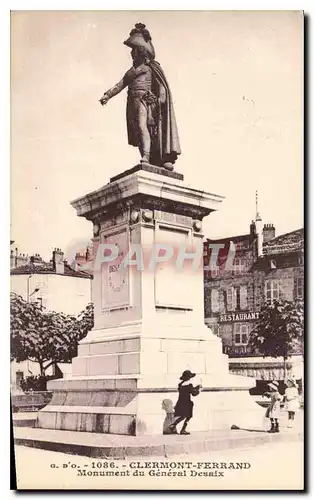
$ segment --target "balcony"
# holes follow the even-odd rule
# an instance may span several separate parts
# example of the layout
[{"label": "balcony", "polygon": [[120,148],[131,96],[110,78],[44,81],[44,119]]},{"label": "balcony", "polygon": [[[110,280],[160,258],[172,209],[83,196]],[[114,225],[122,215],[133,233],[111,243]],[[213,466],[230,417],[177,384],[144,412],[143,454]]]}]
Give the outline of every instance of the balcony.
[{"label": "balcony", "polygon": [[258,354],[252,354],[252,352],[247,345],[242,345],[234,346],[236,345],[232,346],[223,346],[223,353],[228,355],[230,358],[243,357],[248,357],[254,355],[256,356]]},{"label": "balcony", "polygon": [[[244,345],[238,345],[228,346],[224,345],[223,348],[223,353],[228,355],[230,358],[247,357],[258,357],[262,356],[260,353],[256,352],[252,352],[252,349],[248,347],[250,346]],[[301,346],[297,346],[290,350],[289,356],[290,355],[302,355],[303,352]]]}]

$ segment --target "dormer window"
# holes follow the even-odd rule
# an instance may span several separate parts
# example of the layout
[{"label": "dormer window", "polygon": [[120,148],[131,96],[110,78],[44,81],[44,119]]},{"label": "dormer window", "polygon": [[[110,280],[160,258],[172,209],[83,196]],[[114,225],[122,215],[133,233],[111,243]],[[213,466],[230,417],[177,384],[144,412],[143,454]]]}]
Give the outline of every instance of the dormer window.
[{"label": "dormer window", "polygon": [[277,268],[276,261],[275,259],[271,259],[269,262],[269,265],[271,270],[275,270]]},{"label": "dormer window", "polygon": [[235,258],[233,264],[233,274],[239,274],[243,273],[247,270],[247,266],[246,259],[242,258]]}]

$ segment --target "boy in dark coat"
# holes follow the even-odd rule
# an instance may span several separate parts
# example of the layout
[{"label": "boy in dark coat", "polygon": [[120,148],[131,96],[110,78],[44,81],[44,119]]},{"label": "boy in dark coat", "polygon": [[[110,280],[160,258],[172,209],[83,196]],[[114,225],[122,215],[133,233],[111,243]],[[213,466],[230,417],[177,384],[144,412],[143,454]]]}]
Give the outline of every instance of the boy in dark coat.
[{"label": "boy in dark coat", "polygon": [[190,381],[196,374],[191,372],[190,370],[185,370],[180,378],[181,381],[178,385],[179,397],[177,402],[175,406],[175,413],[174,415],[176,419],[169,427],[172,433],[177,434],[176,426],[184,419],[184,422],[180,434],[185,435],[191,434],[185,430],[188,423],[193,415],[193,403],[191,399],[191,395],[196,397],[199,393],[201,388],[201,384],[194,387]]}]

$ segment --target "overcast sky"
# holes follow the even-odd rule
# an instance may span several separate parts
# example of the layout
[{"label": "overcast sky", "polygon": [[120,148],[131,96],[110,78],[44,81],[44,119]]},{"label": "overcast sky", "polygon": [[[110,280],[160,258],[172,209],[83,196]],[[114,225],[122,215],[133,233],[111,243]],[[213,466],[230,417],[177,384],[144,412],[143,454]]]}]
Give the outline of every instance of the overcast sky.
[{"label": "overcast sky", "polygon": [[78,246],[92,235],[92,224],[77,217],[70,201],[107,183],[110,177],[132,167],[139,161],[138,150],[127,144],[125,112],[126,90],[102,108],[98,101],[104,91],[117,82],[131,65],[130,50],[122,44],[136,22],[144,22],[151,32],[157,59],[164,69],[172,91],[182,151],[174,169],[183,173],[187,184],[226,197],[217,212],[205,219],[205,235],[212,238],[248,233],[250,220],[255,216],[255,189],[259,190],[259,208],[264,222],[274,222],[278,234],[303,227],[303,112],[302,108],[303,90],[302,15],[297,11],[205,12],[156,11],[146,12],[30,11],[11,14],[11,204],[11,237],[23,253],[39,253],[47,259],[55,246],[68,250],[76,241]]}]

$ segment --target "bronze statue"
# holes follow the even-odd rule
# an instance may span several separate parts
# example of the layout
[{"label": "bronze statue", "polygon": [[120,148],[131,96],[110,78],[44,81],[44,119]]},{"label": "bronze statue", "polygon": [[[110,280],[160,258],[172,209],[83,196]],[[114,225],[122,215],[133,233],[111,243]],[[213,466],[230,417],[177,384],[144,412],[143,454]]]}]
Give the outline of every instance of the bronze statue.
[{"label": "bronze statue", "polygon": [[107,104],[108,100],[121,92],[124,88],[128,86],[127,111],[127,121],[128,143],[133,146],[138,147],[141,155],[141,163],[159,166],[171,171],[179,153],[181,153],[177,128],[170,89],[163,71],[159,64],[155,59],[155,53],[150,34],[144,24],[138,23],[130,33],[129,38],[123,43],[132,49],[131,54],[133,61],[133,65],[116,85],[104,93],[99,102],[103,105]]}]

